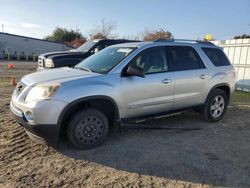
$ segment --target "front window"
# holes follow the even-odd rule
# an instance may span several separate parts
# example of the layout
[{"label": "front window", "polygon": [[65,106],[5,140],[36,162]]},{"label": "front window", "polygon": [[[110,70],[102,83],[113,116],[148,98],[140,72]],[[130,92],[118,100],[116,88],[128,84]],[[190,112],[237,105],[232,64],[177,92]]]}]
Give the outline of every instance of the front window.
[{"label": "front window", "polygon": [[111,69],[112,69],[126,57],[136,48],[126,47],[109,47],[111,48],[106,48],[84,60],[80,63],[75,66],[75,68],[94,72],[104,74],[108,73]]},{"label": "front window", "polygon": [[133,65],[141,68],[145,73],[145,74],[158,73],[164,72],[168,71],[168,65],[167,58],[165,52],[165,47],[154,47],[145,50],[142,52],[131,61],[130,65]]}]

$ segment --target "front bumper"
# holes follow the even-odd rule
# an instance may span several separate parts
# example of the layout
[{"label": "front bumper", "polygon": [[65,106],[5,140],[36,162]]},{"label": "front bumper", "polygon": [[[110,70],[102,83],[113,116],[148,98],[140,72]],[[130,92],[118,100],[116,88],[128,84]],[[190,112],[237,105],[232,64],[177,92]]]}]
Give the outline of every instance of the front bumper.
[{"label": "front bumper", "polygon": [[11,113],[13,117],[21,126],[25,128],[27,134],[31,139],[36,141],[42,144],[54,146],[56,147],[59,140],[59,133],[60,129],[58,125],[50,125],[46,124],[42,125],[32,125],[28,123],[24,116],[21,117],[17,115],[12,111],[11,112]]},{"label": "front bumper", "polygon": [[[10,105],[10,110],[13,117],[22,127],[24,127],[29,137],[34,140],[40,143],[53,146],[57,146],[57,144],[59,140],[60,129],[60,125],[59,125],[56,123],[49,124],[49,123],[45,121],[46,123],[47,124],[36,123],[28,121],[24,114],[22,110],[13,105],[13,100]],[[45,116],[44,119],[47,119]]]}]

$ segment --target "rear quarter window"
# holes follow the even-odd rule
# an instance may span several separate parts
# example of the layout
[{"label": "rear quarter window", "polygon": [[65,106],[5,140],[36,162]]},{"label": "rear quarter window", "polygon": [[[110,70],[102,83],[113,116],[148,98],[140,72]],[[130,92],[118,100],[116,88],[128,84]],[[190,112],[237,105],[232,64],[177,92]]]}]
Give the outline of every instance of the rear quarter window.
[{"label": "rear quarter window", "polygon": [[202,49],[214,65],[218,67],[219,66],[225,66],[230,65],[230,63],[226,56],[221,49],[211,48],[202,48]]}]

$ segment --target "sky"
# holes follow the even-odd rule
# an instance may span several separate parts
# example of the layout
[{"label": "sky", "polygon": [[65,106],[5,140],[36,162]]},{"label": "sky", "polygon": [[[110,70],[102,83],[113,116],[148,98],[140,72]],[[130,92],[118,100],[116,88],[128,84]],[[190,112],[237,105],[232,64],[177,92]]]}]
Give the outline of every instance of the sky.
[{"label": "sky", "polygon": [[76,26],[87,38],[90,31],[100,24],[103,18],[105,21],[114,23],[117,26],[113,33],[120,38],[129,37],[133,37],[146,30],[150,31],[162,28],[171,32],[175,38],[188,39],[202,39],[206,34],[211,33],[215,39],[222,40],[231,38],[236,35],[246,34],[250,34],[250,0],[22,0],[0,0],[0,30],[2,33],[2,23],[4,27],[4,32],[38,38],[43,38],[51,33],[57,26],[75,30]]}]

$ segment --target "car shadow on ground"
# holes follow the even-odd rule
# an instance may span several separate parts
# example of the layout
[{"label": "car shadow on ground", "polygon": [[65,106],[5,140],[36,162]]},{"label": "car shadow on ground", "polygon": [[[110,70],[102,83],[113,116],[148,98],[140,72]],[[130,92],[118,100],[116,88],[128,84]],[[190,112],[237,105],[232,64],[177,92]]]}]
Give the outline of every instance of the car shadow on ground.
[{"label": "car shadow on ground", "polygon": [[79,150],[72,148],[68,143],[61,143],[59,151],[69,157],[79,160],[85,160],[109,167],[119,170],[146,175],[161,177],[174,180],[189,181],[187,182],[209,184],[221,186],[250,186],[249,177],[250,166],[242,168],[241,161],[244,156],[249,154],[249,149],[246,151],[239,146],[237,141],[239,133],[244,140],[243,132],[249,132],[249,125],[247,131],[244,124],[239,128],[234,128],[233,124],[237,121],[233,115],[235,110],[229,109],[225,118],[220,123],[208,123],[203,121],[198,113],[192,112],[187,112],[181,115],[154,120],[147,122],[146,125],[151,125],[183,128],[189,128],[192,130],[172,130],[142,129],[124,128],[116,134],[113,133],[109,135],[105,143],[91,150]]}]

